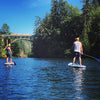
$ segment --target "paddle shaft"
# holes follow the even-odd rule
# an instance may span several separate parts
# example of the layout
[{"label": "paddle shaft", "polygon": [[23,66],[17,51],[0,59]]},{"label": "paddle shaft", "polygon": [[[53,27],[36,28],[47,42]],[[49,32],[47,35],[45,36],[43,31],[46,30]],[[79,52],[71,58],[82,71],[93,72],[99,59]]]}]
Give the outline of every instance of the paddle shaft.
[{"label": "paddle shaft", "polygon": [[86,54],[82,54],[88,57],[92,58],[98,61],[99,63],[100,61],[100,59],[94,57]]},{"label": "paddle shaft", "polygon": [[95,57],[85,54],[82,54],[88,57],[96,59],[95,58]]}]

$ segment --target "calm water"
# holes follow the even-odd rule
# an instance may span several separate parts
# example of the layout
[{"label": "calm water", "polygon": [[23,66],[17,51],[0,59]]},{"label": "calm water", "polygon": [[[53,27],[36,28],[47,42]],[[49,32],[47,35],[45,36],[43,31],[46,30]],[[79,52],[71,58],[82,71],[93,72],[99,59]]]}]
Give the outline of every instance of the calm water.
[{"label": "calm water", "polygon": [[100,100],[100,63],[96,61],[89,59],[83,59],[83,63],[88,67],[85,69],[77,69],[70,67],[67,66],[68,62],[71,62],[71,59],[45,59],[27,58],[17,58],[12,60],[17,63],[17,65],[12,67],[8,67],[4,66],[5,59],[0,59],[0,100]]}]

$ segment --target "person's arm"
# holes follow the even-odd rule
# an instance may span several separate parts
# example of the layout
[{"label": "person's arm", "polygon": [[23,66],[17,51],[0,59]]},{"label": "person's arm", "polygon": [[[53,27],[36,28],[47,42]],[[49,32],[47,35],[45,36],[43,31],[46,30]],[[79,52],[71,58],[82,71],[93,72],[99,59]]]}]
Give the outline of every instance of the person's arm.
[{"label": "person's arm", "polygon": [[81,43],[81,53],[83,56],[83,47]]}]

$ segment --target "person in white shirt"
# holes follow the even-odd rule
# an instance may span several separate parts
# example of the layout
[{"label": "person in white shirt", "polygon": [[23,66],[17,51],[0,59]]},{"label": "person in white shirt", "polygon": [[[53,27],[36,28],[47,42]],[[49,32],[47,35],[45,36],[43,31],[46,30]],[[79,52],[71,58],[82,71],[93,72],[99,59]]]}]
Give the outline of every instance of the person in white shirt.
[{"label": "person in white shirt", "polygon": [[81,66],[82,64],[81,53],[83,56],[83,48],[82,44],[79,40],[79,37],[75,38],[76,41],[73,43],[74,47],[74,54],[73,63],[75,63],[76,57],[79,57],[79,62]]}]

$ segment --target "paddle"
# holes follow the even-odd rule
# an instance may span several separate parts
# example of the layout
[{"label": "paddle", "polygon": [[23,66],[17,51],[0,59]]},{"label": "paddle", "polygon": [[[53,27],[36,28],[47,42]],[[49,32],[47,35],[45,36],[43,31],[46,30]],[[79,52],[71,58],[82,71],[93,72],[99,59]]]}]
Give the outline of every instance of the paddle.
[{"label": "paddle", "polygon": [[14,64],[15,65],[16,65],[15,61]]},{"label": "paddle", "polygon": [[94,57],[86,54],[82,54],[88,57],[92,58],[98,61],[99,63],[100,61],[100,59]]}]

